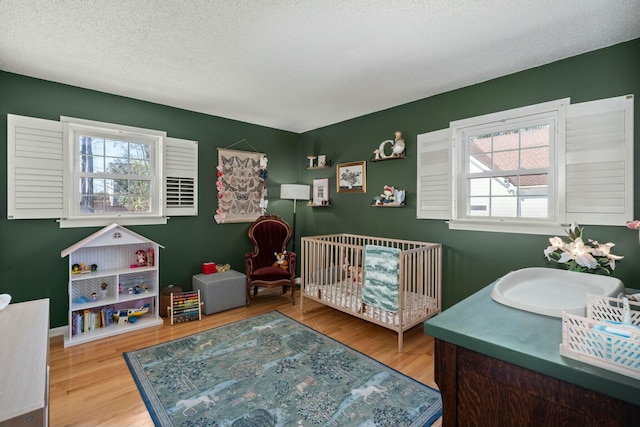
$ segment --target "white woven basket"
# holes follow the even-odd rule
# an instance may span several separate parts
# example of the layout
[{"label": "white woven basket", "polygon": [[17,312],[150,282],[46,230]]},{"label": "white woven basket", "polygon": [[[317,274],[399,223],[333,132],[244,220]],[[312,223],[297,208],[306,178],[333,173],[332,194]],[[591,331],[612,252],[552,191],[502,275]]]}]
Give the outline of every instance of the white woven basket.
[{"label": "white woven basket", "polygon": [[[626,328],[612,322],[622,322],[622,299],[588,294],[587,299],[587,318],[563,312],[562,323],[562,342],[560,346],[560,354],[565,356],[631,377],[640,380],[640,328]],[[631,312],[631,323],[636,326],[640,326],[640,303],[629,301]],[[616,333],[616,331],[624,331],[624,337]]]}]

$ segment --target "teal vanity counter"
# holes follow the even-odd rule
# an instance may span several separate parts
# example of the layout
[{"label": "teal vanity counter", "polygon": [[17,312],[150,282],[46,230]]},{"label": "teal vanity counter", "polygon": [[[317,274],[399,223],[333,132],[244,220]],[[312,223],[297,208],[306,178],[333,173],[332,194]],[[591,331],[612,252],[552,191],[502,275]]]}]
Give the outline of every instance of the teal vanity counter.
[{"label": "teal vanity counter", "polygon": [[[436,338],[436,381],[443,394],[445,425],[491,422],[493,426],[509,417],[508,400],[513,399],[515,405],[513,422],[522,425],[527,416],[539,417],[541,408],[554,414],[554,420],[562,419],[581,423],[582,417],[587,421],[600,416],[585,413],[584,406],[592,406],[602,416],[609,406],[614,414],[621,411],[623,425],[640,420],[640,381],[560,355],[559,350],[562,338],[561,319],[518,310],[495,302],[490,296],[493,283],[424,323],[424,333]],[[579,407],[579,417],[558,415],[556,406],[563,408],[571,407],[574,400]],[[491,399],[498,400],[495,417],[491,419]],[[556,402],[548,403],[549,396]]]}]

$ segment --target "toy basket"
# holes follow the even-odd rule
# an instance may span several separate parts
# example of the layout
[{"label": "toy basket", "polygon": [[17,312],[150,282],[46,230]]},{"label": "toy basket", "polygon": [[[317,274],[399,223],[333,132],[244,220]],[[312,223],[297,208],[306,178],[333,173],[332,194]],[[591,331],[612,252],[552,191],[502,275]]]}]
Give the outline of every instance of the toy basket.
[{"label": "toy basket", "polygon": [[[562,321],[562,341],[559,354],[640,380],[640,329],[619,324],[622,319],[622,299],[588,294],[587,299],[587,318],[563,312]],[[631,323],[637,327],[640,325],[640,304],[630,300],[631,318]]]}]

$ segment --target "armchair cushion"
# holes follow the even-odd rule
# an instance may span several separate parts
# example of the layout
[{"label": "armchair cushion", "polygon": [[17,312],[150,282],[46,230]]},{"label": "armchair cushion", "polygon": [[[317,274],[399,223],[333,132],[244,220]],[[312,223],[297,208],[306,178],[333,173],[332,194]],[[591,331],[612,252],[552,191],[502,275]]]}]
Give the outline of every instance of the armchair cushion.
[{"label": "armchair cushion", "polygon": [[[251,288],[257,293],[257,287],[267,287],[282,286],[284,294],[287,288],[291,288],[291,295],[292,303],[295,304],[295,287],[296,253],[286,251],[286,247],[292,236],[292,229],[281,217],[274,215],[264,215],[259,218],[249,227],[248,236],[254,248],[253,251],[245,254],[245,262],[247,282],[247,307],[251,301]],[[273,266],[276,259],[276,253],[283,253],[288,264],[286,269],[278,266]]]},{"label": "armchair cushion", "polygon": [[250,280],[259,280],[274,281],[284,279],[290,279],[291,273],[287,270],[283,269],[279,267],[268,266],[258,268],[250,274]]}]

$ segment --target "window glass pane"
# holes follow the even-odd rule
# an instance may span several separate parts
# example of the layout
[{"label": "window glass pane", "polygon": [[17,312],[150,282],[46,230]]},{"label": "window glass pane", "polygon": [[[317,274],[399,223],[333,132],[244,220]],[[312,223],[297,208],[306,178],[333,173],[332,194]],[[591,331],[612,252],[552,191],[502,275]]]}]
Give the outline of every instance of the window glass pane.
[{"label": "window glass pane", "polygon": [[472,179],[468,180],[468,187],[469,195],[473,197],[476,196],[486,196],[490,195],[490,178],[478,178],[476,179]]},{"label": "window glass pane", "polygon": [[496,177],[491,180],[491,196],[501,196],[512,195],[517,194],[518,176],[505,176],[503,177]]},{"label": "window glass pane", "polygon": [[119,194],[119,205],[129,212],[150,212],[150,182],[141,180],[129,180],[125,191],[117,191],[114,193]]},{"label": "window glass pane", "polygon": [[491,153],[480,153],[469,156],[469,163],[468,167],[470,172],[472,173],[490,171],[492,163]]},{"label": "window glass pane", "polygon": [[92,153],[90,154],[103,156],[104,154],[104,139],[100,139],[88,137],[91,141],[91,147],[90,145],[91,152]]},{"label": "window glass pane", "polygon": [[513,171],[519,169],[519,160],[520,152],[517,150],[510,151],[495,152],[493,155],[493,169],[497,171]]},{"label": "window glass pane", "polygon": [[469,138],[470,147],[469,152],[473,154],[476,153],[486,153],[492,151],[491,139],[491,135],[487,135],[485,136],[474,136]]},{"label": "window glass pane", "polygon": [[105,155],[112,157],[119,157],[128,158],[128,144],[127,142],[111,140],[105,140]]},{"label": "window glass pane", "polygon": [[110,174],[122,175],[126,175],[130,173],[130,167],[128,159],[107,157],[105,158],[106,166],[106,172]]},{"label": "window glass pane", "polygon": [[146,176],[150,176],[150,162],[147,160],[132,160],[129,169],[129,173],[135,175]]},{"label": "window glass pane", "polygon": [[521,167],[525,169],[541,168],[545,168],[549,167],[549,146],[536,148],[524,149],[521,152]]},{"label": "window glass pane", "polygon": [[491,208],[490,212],[492,217],[518,217],[517,197],[513,196],[504,197],[500,196],[498,197],[491,197]]},{"label": "window glass pane", "polygon": [[135,143],[129,143],[129,157],[133,159],[150,159],[150,149],[149,145],[145,144]]},{"label": "window glass pane", "polygon": [[545,146],[549,146],[549,133],[550,127],[548,124],[539,126],[526,128],[521,130],[521,145],[523,148]]},{"label": "window glass pane", "polygon": [[521,216],[527,218],[546,218],[548,214],[548,199],[545,195],[545,197],[520,197],[521,212]]},{"label": "window glass pane", "polygon": [[512,130],[495,134],[493,138],[493,151],[514,150],[519,149],[519,132],[516,128],[516,130]]},{"label": "window glass pane", "polygon": [[489,211],[490,197],[472,197],[468,199],[467,207],[468,205],[467,211],[467,215],[472,216],[489,216]]}]

